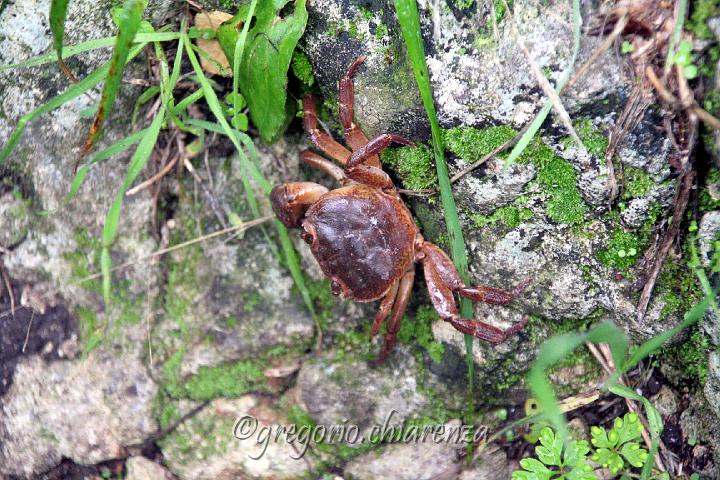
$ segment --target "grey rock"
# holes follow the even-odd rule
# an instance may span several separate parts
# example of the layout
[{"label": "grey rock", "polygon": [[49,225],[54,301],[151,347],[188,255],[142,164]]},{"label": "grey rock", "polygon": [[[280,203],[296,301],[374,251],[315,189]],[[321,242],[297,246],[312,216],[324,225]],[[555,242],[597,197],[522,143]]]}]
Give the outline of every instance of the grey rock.
[{"label": "grey rock", "polygon": [[127,472],[125,478],[127,480],[169,480],[173,477],[164,467],[142,456],[134,456],[126,460],[125,466]]},{"label": "grey rock", "polygon": [[338,425],[348,422],[357,426],[361,434],[371,434],[373,427],[386,425],[390,427],[400,425],[403,421],[420,415],[429,404],[427,396],[418,390],[421,383],[420,374],[414,357],[410,356],[402,347],[395,351],[391,360],[387,364],[374,369],[370,368],[367,361],[361,358],[337,358],[329,354],[319,356],[304,363],[298,375],[298,398],[304,408],[318,424],[327,426]]},{"label": "grey rock", "polygon": [[399,444],[391,444],[379,452],[375,451],[361,456],[351,461],[345,469],[344,473],[347,480],[372,480],[380,478],[391,478],[401,480],[429,480],[435,478],[457,478],[457,474],[461,467],[461,461],[460,456],[466,445],[463,441],[457,441],[457,432],[461,427],[461,422],[457,419],[444,424],[444,431],[436,430],[438,437],[446,440],[434,441],[429,437],[424,441]]},{"label": "grey rock", "polygon": [[141,442],[157,428],[150,409],[157,389],[142,363],[127,356],[117,358],[93,353],[86,359],[46,363],[38,357],[28,357],[16,367],[13,384],[8,392],[0,401],[0,474],[30,477],[34,473],[48,470],[65,457],[82,464],[93,464],[122,456],[125,446]]},{"label": "grey rock", "polygon": [[[212,402],[161,441],[161,445],[167,465],[182,480],[211,480],[227,478],[243,478],[276,480],[304,478],[313,468],[311,457],[306,455],[298,459],[298,444],[290,445],[283,434],[276,440],[277,426],[288,425],[287,418],[264,398],[249,395],[233,400],[219,399]],[[235,426],[241,417],[254,418],[256,423],[248,423],[247,431]],[[272,435],[268,436],[271,427]]]},{"label": "grey rock", "polygon": [[658,412],[663,418],[667,418],[676,413],[679,407],[679,400],[677,394],[674,392],[668,386],[664,385],[660,389],[652,398],[653,405],[657,408]]},{"label": "grey rock", "polygon": [[511,469],[506,455],[503,449],[489,444],[477,457],[473,462],[475,466],[469,469],[463,470],[457,480],[473,480],[477,479],[490,480],[505,480],[511,476]]},{"label": "grey rock", "polygon": [[27,202],[15,197],[12,193],[8,193],[0,197],[0,247],[8,249],[20,243],[25,237],[28,231],[30,220],[27,207]]}]

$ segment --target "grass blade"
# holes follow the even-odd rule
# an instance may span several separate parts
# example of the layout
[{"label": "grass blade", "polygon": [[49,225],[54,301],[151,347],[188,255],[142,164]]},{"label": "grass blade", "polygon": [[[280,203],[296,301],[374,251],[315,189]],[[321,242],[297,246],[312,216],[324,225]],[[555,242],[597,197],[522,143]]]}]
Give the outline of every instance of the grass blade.
[{"label": "grass blade", "polygon": [[136,179],[145,166],[153,150],[165,117],[166,108],[163,104],[139,144],[132,157],[123,183],[116,194],[115,199],[106,216],[102,237],[102,248],[100,261],[101,265],[103,294],[106,305],[110,305],[111,283],[111,266],[110,249],[117,235],[120,214],[125,193]]},{"label": "grass blade", "polygon": [[[447,165],[445,159],[441,133],[432,94],[428,70],[426,64],[416,0],[394,0],[396,10],[402,33],[425,109],[430,120],[433,147],[442,205],[449,239],[452,259],[462,279],[466,284],[470,283],[464,237],[451,187]],[[468,423],[472,424],[471,418],[474,413],[474,405],[473,384],[474,376],[473,337],[465,334],[466,360],[468,371],[469,392],[468,413]],[[463,318],[472,318],[474,314],[471,302],[467,299],[461,298],[460,311]],[[470,444],[468,449],[473,448]]]},{"label": "grass blade", "polygon": [[98,110],[95,117],[77,163],[91,150],[101,133],[103,124],[113,105],[120,85],[124,68],[127,62],[133,40],[140,27],[142,17],[146,4],[146,0],[126,0],[120,15],[119,30],[111,58],[108,72]]},{"label": "grass blade", "polygon": [[[62,53],[62,58],[65,59],[78,54],[102,48],[112,47],[116,43],[117,37],[105,37],[91,40],[74,45],[64,47]],[[54,62],[58,58],[54,52],[36,56],[15,64],[0,65],[0,72],[11,69],[27,68],[46,64]],[[145,32],[136,34],[133,43],[164,42],[178,40],[180,36],[180,32]],[[189,38],[195,38],[196,34],[189,34]]]},{"label": "grass blade", "polygon": [[585,342],[600,343],[609,343],[615,364],[620,366],[627,353],[628,344],[626,336],[618,327],[611,323],[602,323],[593,328],[586,333],[572,333],[552,337],[543,344],[536,360],[528,375],[528,382],[534,397],[560,437],[565,441],[569,438],[567,423],[565,417],[562,413],[552,386],[547,377],[546,370],[564,358]]},{"label": "grass blade", "polygon": [[257,0],[252,0],[250,4],[249,9],[244,22],[242,31],[238,37],[233,54],[233,91],[233,107],[235,112],[239,112],[240,110],[238,102],[239,98],[240,90],[239,86],[240,82],[240,68],[242,56],[245,46],[247,36],[253,15],[257,4]]},{"label": "grass blade", "polygon": [[69,0],[52,0],[50,10],[50,25],[53,36],[53,44],[56,54],[58,63],[62,71],[71,81],[76,82],[76,79],[64,61],[62,56],[66,17]]},{"label": "grass blade", "polygon": [[[42,114],[47,113],[58,108],[65,103],[85,93],[99,83],[107,74],[110,66],[106,63],[78,83],[72,85],[68,90],[52,99],[31,112],[21,117],[16,127],[11,134],[6,144],[0,152],[0,165],[4,162],[12,152],[21,138],[28,123]],[[127,60],[134,58],[141,51],[145,44],[143,43],[133,48]]]},{"label": "grass blade", "polygon": [[[238,133],[228,124],[217,96],[208,80],[205,76],[195,54],[191,48],[187,48],[188,57],[195,71],[203,93],[210,109],[216,118],[226,136],[228,136],[239,153],[242,164],[262,190],[267,194],[272,190],[272,186],[252,162],[248,160],[243,151]],[[314,318],[318,332],[318,339],[321,334],[319,320],[316,314],[312,300],[301,270],[298,258],[286,229],[280,222],[276,221],[275,225],[279,235],[286,263],[293,279],[300,292],[306,306]],[[185,42],[189,43],[190,39],[186,38]]]}]

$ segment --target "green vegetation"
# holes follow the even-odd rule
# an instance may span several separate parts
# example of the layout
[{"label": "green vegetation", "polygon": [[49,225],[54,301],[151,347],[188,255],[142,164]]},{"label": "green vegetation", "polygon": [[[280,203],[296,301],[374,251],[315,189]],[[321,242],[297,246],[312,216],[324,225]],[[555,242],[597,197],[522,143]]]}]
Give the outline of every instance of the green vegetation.
[{"label": "green vegetation", "polygon": [[[275,141],[282,133],[292,117],[287,115],[292,103],[287,100],[288,73],[295,48],[299,39],[304,31],[307,20],[307,12],[304,0],[295,0],[292,11],[280,16],[278,5],[281,9],[285,3],[267,2],[257,2],[257,10],[253,12],[254,3],[247,3],[241,6],[231,21],[225,23],[218,28],[217,39],[237,76],[236,81],[240,91],[247,101],[251,117],[263,140],[268,143]],[[241,24],[246,25],[251,23],[252,27],[240,33],[238,29]],[[252,17],[253,23],[246,17]],[[234,67],[239,62],[239,68]]]},{"label": "green vegetation", "polygon": [[679,368],[683,373],[683,381],[689,384],[698,384],[702,386],[706,383],[708,375],[708,356],[713,347],[707,334],[705,334],[701,327],[695,327],[689,335],[688,339],[673,345],[664,348],[662,356],[670,359],[671,364]]},{"label": "green vegetation", "polygon": [[642,197],[648,193],[657,183],[650,175],[640,168],[632,167],[625,167],[624,172],[624,186],[623,199]]},{"label": "green vegetation", "polygon": [[518,162],[522,162],[524,157],[530,156],[531,161],[537,165],[538,169],[537,180],[546,193],[547,197],[547,215],[556,222],[571,225],[577,225],[583,221],[586,213],[587,207],[577,187],[577,174],[573,166],[563,159],[553,153],[551,149],[537,139],[523,154]]},{"label": "green vegetation", "polygon": [[202,401],[222,397],[230,398],[239,396],[250,391],[258,391],[265,390],[265,379],[263,375],[263,369],[260,362],[256,360],[246,360],[211,368],[201,367],[196,375],[190,378],[183,386],[183,393],[190,399]]},{"label": "green vegetation", "polygon": [[518,207],[511,205],[507,205],[496,209],[491,215],[473,214],[469,214],[473,223],[477,228],[481,228],[499,223],[511,230],[517,227],[522,223],[532,218],[533,214],[532,210],[522,207]]},{"label": "green vegetation", "polygon": [[631,467],[642,468],[649,458],[648,452],[640,446],[641,434],[644,429],[636,413],[627,413],[623,419],[616,418],[612,427],[609,431],[599,426],[592,426],[591,431],[593,452],[587,441],[573,439],[564,445],[562,438],[549,427],[545,427],[540,431],[538,439],[541,445],[535,448],[537,459],[527,458],[520,461],[521,470],[513,471],[512,480],[598,480],[599,468],[607,468],[614,476],[623,471],[631,475]]},{"label": "green vegetation", "polygon": [[705,40],[710,40],[715,37],[706,22],[711,18],[720,16],[720,0],[698,0],[691,3],[691,13],[685,24],[685,29],[693,33],[699,38]]},{"label": "green vegetation", "polygon": [[624,270],[628,269],[634,265],[644,246],[644,242],[635,234],[625,231],[621,227],[612,232],[611,236],[606,249],[598,252],[598,259],[605,265]]},{"label": "green vegetation", "polygon": [[404,147],[385,150],[382,155],[382,161],[396,172],[400,178],[404,188],[415,190],[429,189],[437,187],[437,175],[433,161],[432,151],[425,145],[420,145],[416,147]]},{"label": "green vegetation", "polygon": [[[607,137],[598,131],[593,125],[591,120],[586,118],[573,120],[573,125],[579,137],[588,151],[590,153],[596,157],[603,159],[609,142]],[[570,137],[566,137],[563,142],[567,148],[570,145],[574,144],[574,140]]]},{"label": "green vegetation", "polygon": [[[546,194],[547,214],[555,222],[571,225],[581,224],[584,219],[587,207],[577,187],[577,174],[573,166],[557,155],[539,138],[535,138],[523,152],[517,162],[522,163],[534,163],[538,168],[537,180]],[[507,126],[494,126],[483,129],[468,127],[459,127],[445,130],[443,135],[448,151],[455,153],[458,157],[469,163],[479,160],[515,136],[515,130]],[[584,129],[582,133],[592,140],[589,144],[598,152],[606,147],[606,139]],[[527,212],[517,212],[517,217],[528,216]],[[505,210],[499,214],[516,215],[510,211]],[[506,158],[508,154],[501,154],[499,158]],[[512,218],[506,218],[513,224]]]},{"label": "green vegetation", "polygon": [[720,169],[713,167],[708,171],[705,181],[705,186],[700,190],[699,197],[699,207],[701,212],[706,212],[720,209]]},{"label": "green vegetation", "polygon": [[453,153],[466,162],[472,163],[480,159],[515,136],[516,131],[508,126],[500,125],[502,126],[493,126],[482,129],[470,127],[457,127],[443,130],[443,141],[447,150]]},{"label": "green vegetation", "polygon": [[416,312],[414,322],[406,316],[401,323],[401,327],[397,335],[398,340],[403,343],[416,343],[423,347],[428,353],[432,360],[439,363],[442,360],[444,352],[444,345],[440,342],[436,341],[432,333],[432,323],[440,318],[432,306],[420,306]]},{"label": "green vegetation", "polygon": [[308,88],[314,85],[315,80],[312,67],[306,54],[301,51],[296,49],[293,54],[292,59],[292,66],[293,74]]}]

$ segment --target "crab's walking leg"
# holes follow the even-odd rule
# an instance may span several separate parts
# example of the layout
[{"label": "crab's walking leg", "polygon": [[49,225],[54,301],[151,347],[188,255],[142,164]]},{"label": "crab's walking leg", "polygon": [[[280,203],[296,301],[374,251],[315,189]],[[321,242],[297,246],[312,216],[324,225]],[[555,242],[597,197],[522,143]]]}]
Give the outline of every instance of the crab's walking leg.
[{"label": "crab's walking leg", "polygon": [[346,177],[360,183],[383,189],[391,189],[395,187],[389,175],[379,168],[364,164],[355,167],[346,169],[345,172]]},{"label": "crab's walking leg", "polygon": [[310,137],[311,141],[320,149],[341,163],[345,165],[351,154],[347,149],[337,142],[331,137],[317,128],[317,115],[315,105],[311,95],[307,94],[304,98],[303,102],[304,106],[304,120],[303,118],[304,127]]},{"label": "crab's walking leg", "polygon": [[396,280],[391,286],[382,301],[379,309],[375,316],[371,332],[371,338],[377,334],[383,322],[388,316],[395,301],[397,294],[400,281]]},{"label": "crab's walking leg", "polygon": [[426,256],[428,261],[432,263],[436,271],[440,276],[444,284],[456,292],[463,296],[473,300],[495,305],[504,305],[510,302],[520,295],[530,283],[530,278],[526,279],[522,282],[512,291],[507,291],[493,287],[487,286],[465,286],[458,274],[453,263],[450,259],[440,248],[433,244],[428,242],[423,242],[422,251]]},{"label": "crab's walking leg", "polygon": [[299,153],[303,163],[323,171],[334,177],[339,182],[343,182],[346,178],[346,176],[342,169],[330,161],[315,153],[309,150],[305,150]]},{"label": "crab's walking leg", "polygon": [[383,363],[394,347],[396,343],[396,335],[400,328],[401,322],[406,310],[411,295],[415,274],[414,265],[401,279],[395,302],[393,306],[390,319],[387,325],[384,345],[378,357],[378,362]]},{"label": "crab's walking leg", "polygon": [[[351,64],[346,73],[341,79],[339,85],[339,115],[342,126],[343,124],[346,141],[353,151],[357,150],[368,143],[368,139],[359,127],[353,122],[354,114],[354,92],[353,77],[356,72],[358,67],[365,61],[366,56],[359,57]],[[367,160],[366,164],[376,167],[381,167],[378,155],[374,155]]]},{"label": "crab's walking leg", "polygon": [[[463,319],[459,315],[453,291],[470,290],[481,290],[481,288],[464,286],[454,266],[446,254],[435,245],[425,242],[421,251],[426,255],[422,259],[424,274],[430,295],[431,301],[442,319],[451,323],[453,327],[462,332],[492,343],[501,343],[508,337],[520,331],[527,324],[527,317],[523,317],[522,321],[505,330],[496,327],[480,320],[473,320]],[[508,295],[514,295],[508,292],[502,292]]]},{"label": "crab's walking leg", "polygon": [[327,188],[321,185],[310,182],[293,182],[276,186],[271,192],[270,197],[273,210],[284,225],[289,228],[296,228],[300,226],[300,223],[306,211],[311,205],[317,201],[319,197],[328,192]]},{"label": "crab's walking leg", "polygon": [[392,143],[398,143],[404,145],[411,146],[415,145],[411,141],[399,135],[393,134],[383,134],[371,140],[364,146],[355,150],[349,158],[346,165],[347,168],[351,168],[364,163],[374,155],[378,154]]}]

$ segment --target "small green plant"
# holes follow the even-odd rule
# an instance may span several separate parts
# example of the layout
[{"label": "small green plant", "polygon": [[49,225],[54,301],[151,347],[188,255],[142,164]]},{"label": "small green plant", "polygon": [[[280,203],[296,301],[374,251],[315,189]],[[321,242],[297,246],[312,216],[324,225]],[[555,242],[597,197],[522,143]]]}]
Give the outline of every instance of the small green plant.
[{"label": "small green plant", "polygon": [[693,49],[693,43],[687,40],[683,40],[679,45],[676,52],[671,59],[671,64],[676,64],[682,67],[683,75],[689,80],[697,77],[698,73],[698,67],[694,64],[692,51]]},{"label": "small green plant", "polygon": [[598,469],[608,469],[614,476],[623,471],[629,473],[630,467],[643,468],[649,457],[648,451],[640,447],[639,441],[643,428],[636,413],[628,413],[622,418],[616,418],[613,427],[609,431],[599,426],[592,426],[591,431],[593,452],[587,441],[570,439],[565,447],[561,438],[549,427],[542,428],[538,440],[541,445],[535,448],[537,459],[527,458],[520,461],[522,469],[512,473],[512,480],[598,480]]},{"label": "small green plant", "polygon": [[572,440],[564,447],[562,438],[549,427],[544,427],[539,436],[540,446],[535,447],[535,452],[538,458],[526,458],[521,460],[520,464],[523,470],[513,471],[511,479],[516,480],[597,480],[591,465],[587,463],[587,456],[590,450],[587,440],[578,441]]},{"label": "small green plant", "polygon": [[596,425],[591,428],[592,437],[591,442],[596,450],[591,459],[611,471],[615,475],[625,467],[625,462],[634,467],[639,468],[643,467],[649,456],[647,450],[643,449],[637,441],[640,439],[643,427],[636,413],[627,413],[623,419],[616,418],[612,429],[608,431]]}]

